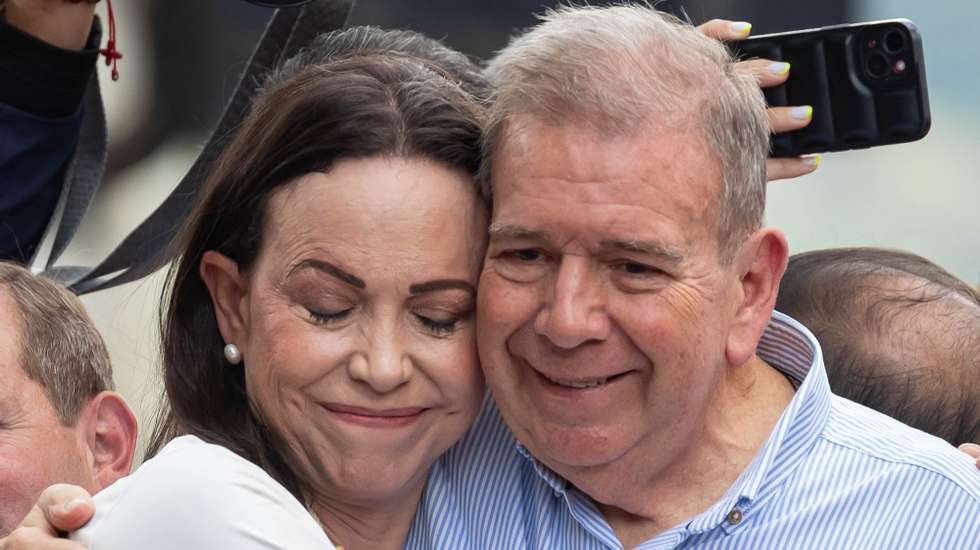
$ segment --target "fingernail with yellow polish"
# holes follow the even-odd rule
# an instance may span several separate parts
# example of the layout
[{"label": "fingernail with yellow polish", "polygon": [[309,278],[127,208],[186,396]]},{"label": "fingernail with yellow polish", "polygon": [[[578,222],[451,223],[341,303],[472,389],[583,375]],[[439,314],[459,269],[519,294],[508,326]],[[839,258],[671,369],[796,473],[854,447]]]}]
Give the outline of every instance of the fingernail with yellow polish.
[{"label": "fingernail with yellow polish", "polygon": [[813,107],[808,105],[806,106],[802,106],[796,107],[791,110],[791,115],[794,119],[801,120],[808,120],[812,118],[813,114]]},{"label": "fingernail with yellow polish", "polygon": [[732,22],[730,28],[732,32],[738,35],[748,35],[751,31],[752,26],[751,23],[745,22]]},{"label": "fingernail with yellow polish", "polygon": [[790,63],[782,62],[776,62],[769,65],[769,71],[773,74],[783,76],[789,73],[791,67]]},{"label": "fingernail with yellow polish", "polygon": [[803,162],[807,165],[812,166],[815,170],[821,163],[822,159],[822,155],[818,154],[810,156],[803,158]]}]

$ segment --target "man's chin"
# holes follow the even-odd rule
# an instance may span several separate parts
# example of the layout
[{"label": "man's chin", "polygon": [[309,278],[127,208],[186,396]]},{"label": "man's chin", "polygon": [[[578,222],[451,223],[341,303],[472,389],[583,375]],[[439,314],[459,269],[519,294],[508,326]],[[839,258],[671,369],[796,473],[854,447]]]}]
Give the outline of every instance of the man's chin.
[{"label": "man's chin", "polygon": [[527,442],[522,442],[535,458],[549,467],[559,473],[573,469],[596,468],[612,464],[622,457],[628,445],[613,438],[603,432],[592,429],[577,428],[573,429],[553,429],[543,432],[543,437],[529,437]]}]

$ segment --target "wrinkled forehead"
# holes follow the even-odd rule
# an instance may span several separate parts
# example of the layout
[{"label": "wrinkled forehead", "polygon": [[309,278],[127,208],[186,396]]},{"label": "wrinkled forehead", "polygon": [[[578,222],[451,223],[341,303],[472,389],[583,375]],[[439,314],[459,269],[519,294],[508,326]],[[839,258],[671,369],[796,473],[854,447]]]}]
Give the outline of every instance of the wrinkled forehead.
[{"label": "wrinkled forehead", "polygon": [[[720,157],[710,145],[699,125],[691,123],[665,124],[650,120],[628,131],[607,131],[581,119],[555,123],[524,115],[506,123],[491,163],[491,191],[495,209],[520,187],[523,192],[531,179],[539,192],[548,193],[548,183],[561,181],[594,184],[603,191],[618,193],[626,202],[672,202],[679,208],[690,210],[691,215],[706,219],[718,204],[723,183]],[[585,201],[590,199],[586,185],[572,188],[585,194],[577,199]],[[571,201],[577,197],[565,196]]]}]

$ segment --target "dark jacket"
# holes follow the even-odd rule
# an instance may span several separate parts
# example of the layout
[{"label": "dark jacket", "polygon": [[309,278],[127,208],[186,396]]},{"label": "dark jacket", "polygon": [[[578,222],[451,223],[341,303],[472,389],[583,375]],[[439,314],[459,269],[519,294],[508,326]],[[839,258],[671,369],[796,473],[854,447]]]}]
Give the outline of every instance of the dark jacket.
[{"label": "dark jacket", "polygon": [[71,158],[79,136],[82,118],[81,105],[88,81],[93,75],[102,31],[96,19],[85,50],[76,52],[59,49],[13,28],[0,15],[0,258],[25,262],[30,259],[40,240],[58,201],[66,168]]}]

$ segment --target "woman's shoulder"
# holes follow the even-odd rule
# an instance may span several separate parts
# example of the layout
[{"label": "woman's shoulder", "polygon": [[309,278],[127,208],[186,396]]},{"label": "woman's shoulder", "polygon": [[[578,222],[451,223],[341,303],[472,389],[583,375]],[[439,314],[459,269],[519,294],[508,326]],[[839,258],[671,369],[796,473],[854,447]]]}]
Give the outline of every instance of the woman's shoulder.
[{"label": "woman's shoulder", "polygon": [[73,539],[88,543],[93,550],[109,550],[136,547],[152,550],[158,548],[214,548],[221,547],[251,549],[298,548],[333,548],[316,521],[299,501],[262,469],[224,447],[205,442],[194,436],[183,436],[173,440],[129,477],[123,478],[95,496],[96,515],[87,526],[73,535]]}]

